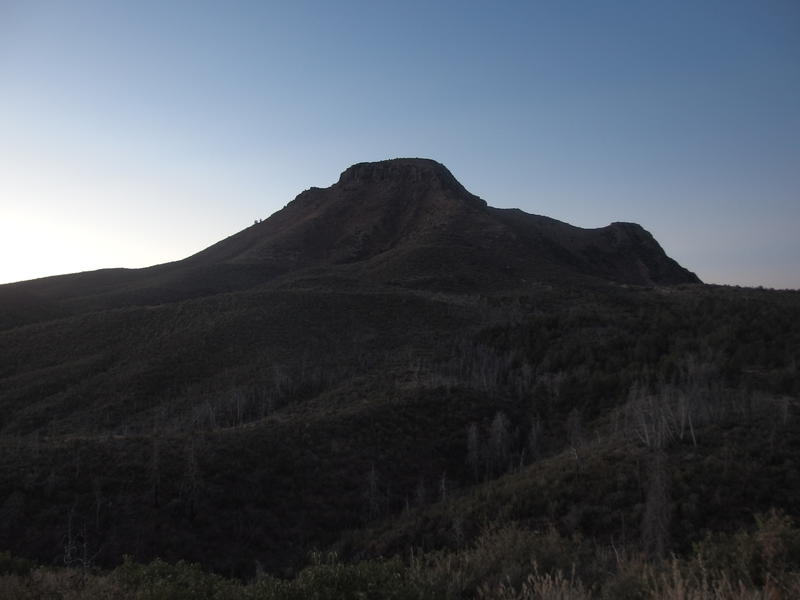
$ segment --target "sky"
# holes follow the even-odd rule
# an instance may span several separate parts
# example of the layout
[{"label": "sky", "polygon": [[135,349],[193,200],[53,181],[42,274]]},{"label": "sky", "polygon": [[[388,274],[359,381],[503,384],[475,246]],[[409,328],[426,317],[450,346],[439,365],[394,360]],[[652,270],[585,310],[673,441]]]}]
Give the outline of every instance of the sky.
[{"label": "sky", "polygon": [[515,207],[591,229],[619,221],[638,222],[652,233],[670,255],[708,283],[800,289],[800,3],[796,0],[644,0],[436,1],[169,1],[0,0],[0,283],[109,267],[141,267],[184,258],[272,214],[309,186],[329,187],[351,163],[407,156],[432,158],[445,164],[466,187],[495,207]]}]

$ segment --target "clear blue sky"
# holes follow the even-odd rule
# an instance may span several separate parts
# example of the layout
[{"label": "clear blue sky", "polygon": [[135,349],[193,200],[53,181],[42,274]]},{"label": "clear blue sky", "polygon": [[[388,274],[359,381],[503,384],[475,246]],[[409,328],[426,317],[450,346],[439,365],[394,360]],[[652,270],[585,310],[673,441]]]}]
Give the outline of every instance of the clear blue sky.
[{"label": "clear blue sky", "polygon": [[330,186],[351,163],[403,156],[423,156],[442,161],[466,187],[495,206],[516,207],[588,228],[620,220],[639,222],[654,234],[668,253],[708,282],[800,288],[800,1],[770,0],[447,2],[320,1],[315,2],[0,0],[0,282],[113,266],[138,267],[182,258],[271,214],[308,186]]}]

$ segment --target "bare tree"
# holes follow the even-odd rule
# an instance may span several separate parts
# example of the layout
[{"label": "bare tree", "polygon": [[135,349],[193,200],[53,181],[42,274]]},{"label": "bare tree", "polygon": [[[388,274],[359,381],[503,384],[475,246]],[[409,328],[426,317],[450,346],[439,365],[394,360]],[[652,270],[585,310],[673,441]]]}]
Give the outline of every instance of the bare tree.
[{"label": "bare tree", "polygon": [[151,450],[149,474],[152,502],[154,507],[158,507],[160,503],[160,497],[159,499],[161,478],[160,463],[161,438],[159,433],[154,429],[151,440]]},{"label": "bare tree", "polygon": [[415,495],[416,506],[424,506],[427,501],[427,490],[423,476],[418,479]]},{"label": "bare tree", "polygon": [[669,541],[669,530],[671,515],[671,511],[669,495],[669,477],[666,453],[660,449],[653,452],[649,464],[649,474],[646,486],[646,497],[642,523],[642,542],[648,553],[655,557],[660,558],[665,555]]},{"label": "bare tree", "polygon": [[467,429],[467,454],[466,461],[467,465],[471,471],[474,481],[478,482],[480,474],[480,442],[477,424],[471,423]]},{"label": "bare tree", "polygon": [[197,459],[197,443],[194,436],[190,435],[187,440],[185,447],[185,461],[183,477],[180,493],[187,516],[193,520],[197,513],[197,506],[202,487],[202,483],[200,471]]},{"label": "bare tree", "polygon": [[102,507],[104,502],[102,494],[102,483],[100,477],[96,477],[92,479],[92,484],[94,496],[95,522],[95,530],[100,531],[100,516]]},{"label": "bare tree", "polygon": [[537,416],[532,420],[527,443],[530,459],[534,460],[538,457],[540,449],[542,433],[542,425],[541,421]]},{"label": "bare tree", "polygon": [[502,472],[508,465],[508,461],[510,453],[510,422],[506,415],[502,412],[498,412],[495,417],[490,427],[489,446],[491,461],[491,470],[498,472]]},{"label": "bare tree", "polygon": [[374,463],[373,463],[367,476],[367,483],[365,493],[366,506],[368,519],[369,520],[377,518],[380,514],[381,510],[381,505],[378,475]]},{"label": "bare tree", "polygon": [[581,448],[584,440],[582,418],[580,410],[575,406],[568,414],[566,422],[566,432],[569,443],[573,450],[576,451]]},{"label": "bare tree", "polygon": [[68,517],[67,530],[62,539],[64,551],[63,558],[64,565],[66,566],[79,568],[83,577],[85,577],[87,573],[94,565],[94,561],[99,551],[91,552],[90,545],[86,528],[86,523],[84,519],[79,527],[76,523],[76,513],[77,499],[69,513]]}]

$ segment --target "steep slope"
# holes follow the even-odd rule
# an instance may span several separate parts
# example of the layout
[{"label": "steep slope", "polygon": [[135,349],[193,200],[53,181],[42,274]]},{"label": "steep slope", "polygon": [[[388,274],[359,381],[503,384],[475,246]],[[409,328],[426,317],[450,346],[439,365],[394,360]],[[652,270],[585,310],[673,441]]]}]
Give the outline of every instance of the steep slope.
[{"label": "steep slope", "polygon": [[248,289],[286,276],[301,275],[308,268],[324,269],[331,275],[417,288],[445,290],[491,290],[512,288],[531,280],[591,277],[623,283],[650,285],[699,282],[696,276],[668,258],[653,237],[638,225],[617,223],[598,229],[581,229],[546,217],[488,207],[484,201],[468,192],[443,165],[428,159],[399,159],[354,165],[343,172],[338,182],[326,189],[310,188],[270,217],[182,261],[137,270],[113,269],[48,278],[0,286],[0,326],[33,321],[47,316],[134,305],[158,304],[219,293]]}]

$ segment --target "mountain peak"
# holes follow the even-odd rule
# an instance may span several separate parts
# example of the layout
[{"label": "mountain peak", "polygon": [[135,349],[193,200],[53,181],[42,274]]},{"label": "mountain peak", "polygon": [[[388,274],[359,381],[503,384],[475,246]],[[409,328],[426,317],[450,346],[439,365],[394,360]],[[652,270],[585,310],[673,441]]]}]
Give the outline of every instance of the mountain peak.
[{"label": "mountain peak", "polygon": [[358,163],[351,166],[342,173],[338,182],[340,185],[390,183],[431,184],[436,187],[447,188],[460,192],[467,192],[464,188],[444,165],[431,159],[423,158],[397,158],[383,161]]}]

